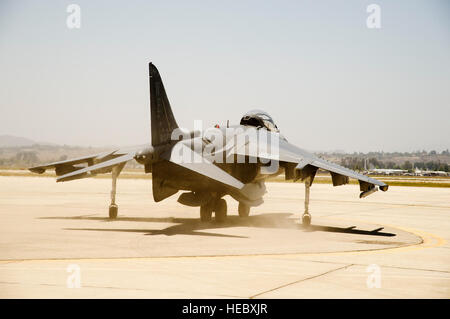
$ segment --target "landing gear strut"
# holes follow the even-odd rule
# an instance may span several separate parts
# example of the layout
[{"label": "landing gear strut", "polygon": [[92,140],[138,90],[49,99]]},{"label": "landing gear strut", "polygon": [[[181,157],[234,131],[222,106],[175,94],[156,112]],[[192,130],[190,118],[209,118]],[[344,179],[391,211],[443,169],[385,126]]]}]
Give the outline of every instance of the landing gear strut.
[{"label": "landing gear strut", "polygon": [[112,219],[116,219],[118,214],[118,204],[117,206],[115,202],[116,194],[116,189],[117,179],[120,173],[124,166],[124,164],[119,164],[121,165],[114,166],[112,169],[112,182],[111,199],[111,203],[109,207],[109,218]]},{"label": "landing gear strut", "polygon": [[311,183],[312,179],[309,177],[305,179],[305,209],[304,213],[302,217],[302,224],[306,227],[308,227],[311,223],[311,216],[309,213],[309,203],[310,191]]}]

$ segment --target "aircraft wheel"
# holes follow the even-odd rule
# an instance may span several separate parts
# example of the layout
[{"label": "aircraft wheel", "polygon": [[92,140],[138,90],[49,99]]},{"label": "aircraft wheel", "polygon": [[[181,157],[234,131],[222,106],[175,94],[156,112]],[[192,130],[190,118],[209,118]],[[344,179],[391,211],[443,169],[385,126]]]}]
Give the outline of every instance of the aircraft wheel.
[{"label": "aircraft wheel", "polygon": [[239,202],[238,208],[238,212],[240,217],[248,217],[250,212],[250,206],[246,205],[243,203]]},{"label": "aircraft wheel", "polygon": [[208,203],[206,204],[201,206],[200,209],[200,220],[203,222],[207,222],[211,221],[212,217],[212,207],[210,203]]},{"label": "aircraft wheel", "polygon": [[116,219],[118,214],[118,206],[114,204],[111,204],[109,207],[109,218],[112,219]]},{"label": "aircraft wheel", "polygon": [[306,227],[310,225],[311,223],[311,215],[309,214],[303,214],[302,218],[302,222],[303,226],[307,226]]},{"label": "aircraft wheel", "polygon": [[224,199],[220,199],[216,201],[215,206],[215,210],[214,208],[215,214],[215,218],[216,222],[220,222],[220,223],[225,221],[227,216],[227,204],[225,200]]}]

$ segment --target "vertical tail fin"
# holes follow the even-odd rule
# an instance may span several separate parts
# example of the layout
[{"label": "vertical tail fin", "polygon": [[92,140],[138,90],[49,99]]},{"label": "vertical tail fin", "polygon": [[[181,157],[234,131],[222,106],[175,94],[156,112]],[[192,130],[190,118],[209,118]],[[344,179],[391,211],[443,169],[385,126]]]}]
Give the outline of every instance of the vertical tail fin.
[{"label": "vertical tail fin", "polygon": [[166,94],[161,77],[156,67],[151,63],[149,63],[149,72],[150,94],[151,128],[152,145],[155,146],[170,142],[172,131],[178,127],[171,109],[170,103]]}]

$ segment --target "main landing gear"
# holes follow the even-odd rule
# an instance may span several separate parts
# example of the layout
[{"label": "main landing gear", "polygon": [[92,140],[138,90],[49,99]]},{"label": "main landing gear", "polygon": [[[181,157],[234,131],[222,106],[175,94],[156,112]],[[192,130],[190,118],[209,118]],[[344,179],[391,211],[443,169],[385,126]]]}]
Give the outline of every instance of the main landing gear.
[{"label": "main landing gear", "polygon": [[[203,222],[210,222],[212,219],[212,213],[215,212],[215,221],[220,223],[225,221],[227,217],[227,204],[225,200],[221,198],[213,198],[205,204],[200,206],[200,220]],[[239,201],[238,211],[240,217],[244,218],[249,216],[250,206],[247,205]]]},{"label": "main landing gear", "polygon": [[249,216],[250,210],[250,206],[247,205],[241,202],[239,202],[238,209],[239,216],[242,218],[245,218]]},{"label": "main landing gear", "polygon": [[225,221],[227,216],[227,204],[225,200],[221,198],[213,198],[205,204],[201,206],[200,207],[200,220],[203,222],[208,222],[212,220],[212,214],[214,211],[215,215],[215,218],[216,222],[220,222],[220,223]]},{"label": "main landing gear", "polygon": [[115,202],[116,194],[116,189],[117,179],[125,164],[119,164],[121,165],[114,166],[112,169],[112,182],[111,199],[111,203],[109,207],[109,218],[112,219],[116,219],[118,214],[118,204],[117,206]]}]

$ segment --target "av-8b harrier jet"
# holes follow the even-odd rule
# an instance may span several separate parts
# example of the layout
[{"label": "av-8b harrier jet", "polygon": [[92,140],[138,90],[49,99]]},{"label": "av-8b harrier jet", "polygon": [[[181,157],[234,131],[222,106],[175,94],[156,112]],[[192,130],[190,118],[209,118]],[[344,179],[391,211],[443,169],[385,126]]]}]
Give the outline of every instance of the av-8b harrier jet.
[{"label": "av-8b harrier jet", "polygon": [[240,217],[249,217],[250,208],[261,205],[266,191],[264,182],[268,178],[284,173],[286,180],[303,181],[305,185],[305,207],[302,219],[303,225],[308,226],[311,222],[309,207],[310,188],[318,169],[330,171],[334,187],[347,184],[350,178],[358,179],[360,187],[360,198],[366,197],[379,189],[386,191],[389,185],[320,158],[290,143],[280,133],[272,118],[265,112],[257,110],[246,113],[237,125],[222,127],[217,126],[208,130],[203,134],[198,131],[190,131],[179,128],[174,116],[160,75],[156,67],[150,62],[149,67],[151,121],[151,144],[136,148],[114,150],[109,152],[57,162],[30,168],[30,171],[42,174],[48,169],[54,169],[57,176],[57,182],[68,181],[92,176],[103,173],[112,173],[111,203],[109,207],[109,216],[112,220],[117,217],[118,209],[116,202],[116,181],[125,164],[132,159],[144,165],[145,173],[152,173],[153,198],[157,203],[181,191],[178,202],[184,205],[200,207],[200,221],[211,221],[213,212],[217,222],[225,221],[227,214],[227,204],[223,197],[229,195],[239,202],[238,211]]}]

